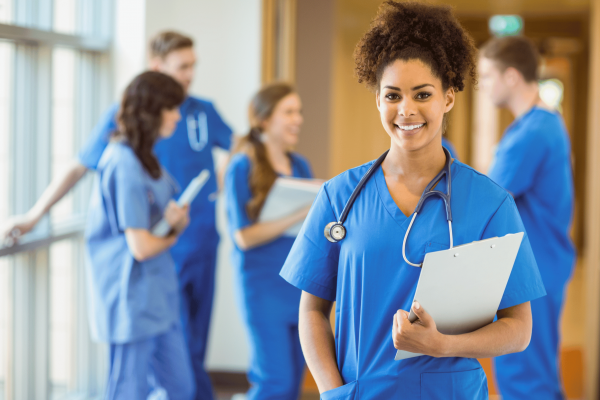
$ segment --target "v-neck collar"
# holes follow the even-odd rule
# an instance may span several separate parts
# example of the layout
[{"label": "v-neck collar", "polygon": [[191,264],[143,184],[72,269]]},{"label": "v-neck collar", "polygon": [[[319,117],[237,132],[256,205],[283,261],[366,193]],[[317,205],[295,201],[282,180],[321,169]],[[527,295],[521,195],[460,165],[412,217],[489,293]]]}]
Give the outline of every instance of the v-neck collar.
[{"label": "v-neck collar", "polygon": [[[375,172],[374,176],[377,189],[379,196],[387,211],[401,228],[406,228],[414,213],[411,213],[408,217],[404,215],[393,199],[387,185],[383,171],[382,166],[379,166]],[[459,170],[456,159],[451,164],[450,168],[452,179],[452,186]],[[446,175],[439,182],[434,190],[438,190],[446,194]],[[437,195],[436,200],[442,201]]]}]

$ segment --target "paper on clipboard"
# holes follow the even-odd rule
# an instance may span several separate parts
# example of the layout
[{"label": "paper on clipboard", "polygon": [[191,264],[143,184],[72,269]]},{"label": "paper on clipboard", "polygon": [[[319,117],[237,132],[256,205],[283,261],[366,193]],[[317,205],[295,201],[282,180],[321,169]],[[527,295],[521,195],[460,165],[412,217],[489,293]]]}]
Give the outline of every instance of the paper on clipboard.
[{"label": "paper on clipboard", "polygon": [[[266,222],[279,219],[289,215],[303,207],[310,206],[316,197],[323,181],[314,179],[293,178],[287,177],[280,177],[275,181],[263,206],[258,219],[259,222]],[[286,236],[296,237],[302,226],[302,221],[287,230],[284,234]]]},{"label": "paper on clipboard", "polygon": [[[192,180],[177,201],[178,206],[183,207],[183,206],[191,203],[208,180],[210,176],[210,171],[207,169],[203,169],[199,175]],[[163,217],[152,229],[152,234],[156,236],[163,237],[167,236],[171,229],[171,227]]]},{"label": "paper on clipboard", "polygon": [[[451,249],[426,253],[414,298],[435,321],[438,331],[444,334],[453,335],[471,332],[491,323],[497,311],[513,267],[524,233],[520,232],[501,237],[497,237],[458,246]],[[406,351],[397,350],[395,361],[423,355]],[[413,323],[417,318],[411,309],[409,320]]]}]

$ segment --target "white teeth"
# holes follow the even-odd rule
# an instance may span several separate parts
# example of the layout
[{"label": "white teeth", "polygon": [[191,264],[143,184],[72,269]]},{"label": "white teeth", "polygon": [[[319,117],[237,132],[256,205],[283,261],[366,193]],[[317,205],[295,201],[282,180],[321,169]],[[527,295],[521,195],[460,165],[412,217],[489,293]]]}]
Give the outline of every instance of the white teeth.
[{"label": "white teeth", "polygon": [[420,124],[420,125],[401,126],[398,127],[401,129],[407,131],[409,131],[420,128],[424,126],[424,124]]}]

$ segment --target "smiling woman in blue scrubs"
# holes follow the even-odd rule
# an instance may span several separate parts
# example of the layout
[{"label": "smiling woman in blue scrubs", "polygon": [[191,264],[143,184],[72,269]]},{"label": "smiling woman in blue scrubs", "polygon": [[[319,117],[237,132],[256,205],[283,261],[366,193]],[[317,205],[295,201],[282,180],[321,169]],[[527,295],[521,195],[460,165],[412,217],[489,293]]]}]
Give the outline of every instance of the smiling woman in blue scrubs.
[{"label": "smiling woman in blue scrubs", "polygon": [[[98,175],[92,193],[85,238],[90,294],[92,334],[96,339],[110,344],[110,366],[106,399],[146,399],[152,390],[150,380],[165,389],[170,399],[193,399],[195,388],[190,360],[179,320],[179,294],[175,264],[168,250],[173,246],[189,222],[188,209],[179,207],[171,200],[177,189],[173,180],[161,166],[152,151],[155,142],[172,134],[180,117],[178,108],[185,96],[182,87],[172,78],[159,72],[146,72],[135,78],[125,91],[118,116],[119,127],[98,163]],[[172,232],[166,237],[155,237],[149,230],[164,216],[172,227]]]},{"label": "smiling woman in blue scrubs", "polygon": [[228,225],[234,244],[232,263],[235,269],[238,288],[238,302],[249,336],[251,358],[248,378],[252,386],[246,397],[250,400],[292,400],[298,397],[305,365],[298,334],[298,313],[301,291],[288,284],[279,274],[295,238],[283,236],[285,231],[305,218],[309,208],[300,210],[282,219],[268,222],[257,222],[257,217],[272,185],[278,176],[291,176],[301,178],[312,178],[312,172],[307,160],[290,150],[297,144],[302,120],[300,96],[287,84],[272,84],[259,91],[250,103],[251,129],[249,134],[242,138],[226,172],[225,184]]},{"label": "smiling woman in blue scrubs", "polygon": [[[418,303],[412,303],[421,270],[403,261],[402,242],[415,208],[426,186],[444,167],[446,158],[442,146],[442,121],[454,105],[456,91],[464,90],[465,79],[474,79],[475,48],[471,39],[456,20],[449,7],[388,1],[384,3],[370,29],[356,47],[355,57],[357,78],[374,90],[383,127],[391,139],[390,152],[360,192],[344,224],[347,234],[344,240],[333,244],[324,237],[324,227],[332,221],[339,221],[341,212],[353,191],[373,162],[348,170],[325,184],[312,207],[281,272],[284,278],[303,291],[300,309],[300,336],[307,363],[318,385],[322,399],[438,399],[471,400],[488,398],[486,377],[476,358],[495,356],[524,350],[529,342],[532,323],[529,301],[545,294],[529,241],[525,235],[497,313],[497,321],[472,333],[450,336],[438,332],[434,322]],[[451,164],[454,246],[487,238],[525,231],[512,196],[488,178],[458,161]],[[444,202],[434,197],[425,203],[414,223],[406,245],[406,257],[414,263],[422,263],[425,253],[450,248]],[[396,348],[426,355],[394,362]],[[335,336],[329,322],[330,309],[335,300]],[[420,320],[412,325],[407,319],[411,307]],[[435,189],[446,192],[446,180],[444,176]]]}]

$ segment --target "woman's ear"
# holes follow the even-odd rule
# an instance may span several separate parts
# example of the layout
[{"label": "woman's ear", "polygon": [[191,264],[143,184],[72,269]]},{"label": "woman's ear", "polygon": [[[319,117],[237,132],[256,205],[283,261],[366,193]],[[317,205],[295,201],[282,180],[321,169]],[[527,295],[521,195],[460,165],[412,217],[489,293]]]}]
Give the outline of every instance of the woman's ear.
[{"label": "woman's ear", "polygon": [[446,100],[445,111],[443,112],[447,113],[453,108],[455,100],[455,91],[453,87],[451,87],[447,90],[446,95]]},{"label": "woman's ear", "polygon": [[376,104],[379,111],[380,109],[380,92],[378,89],[375,94],[376,94]]}]

